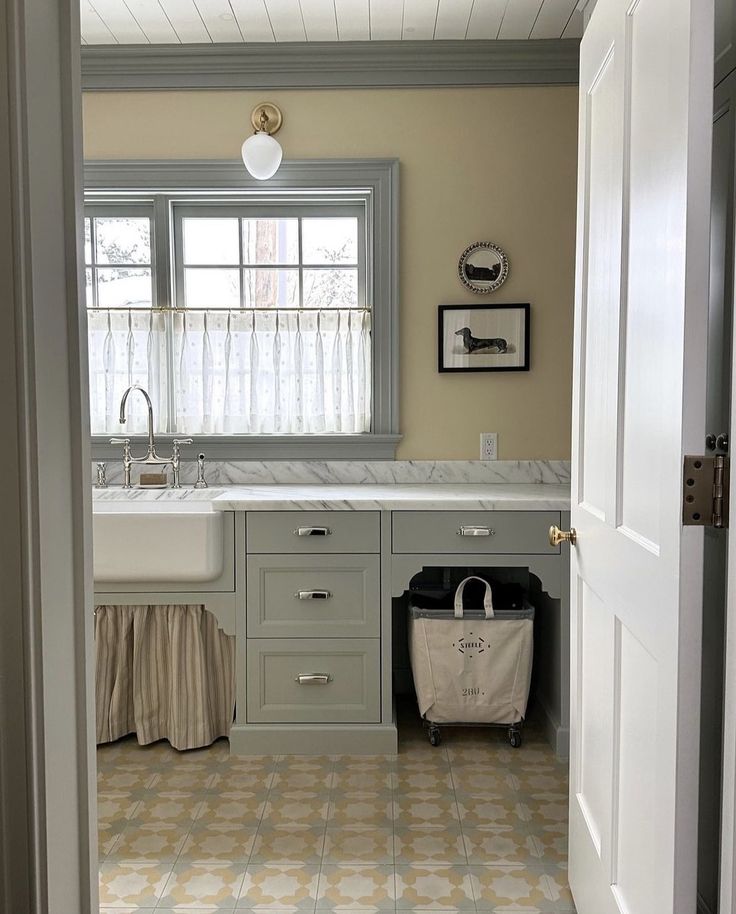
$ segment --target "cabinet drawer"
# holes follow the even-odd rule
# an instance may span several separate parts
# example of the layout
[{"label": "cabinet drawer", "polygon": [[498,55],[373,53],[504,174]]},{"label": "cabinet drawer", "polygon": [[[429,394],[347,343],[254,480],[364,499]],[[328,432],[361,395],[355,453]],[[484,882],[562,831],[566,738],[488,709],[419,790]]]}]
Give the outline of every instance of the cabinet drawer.
[{"label": "cabinet drawer", "polygon": [[559,553],[560,548],[549,546],[548,531],[552,524],[560,525],[560,513],[552,511],[518,512],[514,511],[444,512],[393,512],[392,519],[393,553],[502,553],[517,554],[521,553],[544,554]]},{"label": "cabinet drawer", "polygon": [[378,512],[338,511],[286,511],[282,512],[250,512],[247,518],[247,552],[252,553],[378,553],[380,549],[380,520]]},{"label": "cabinet drawer", "polygon": [[380,559],[378,555],[354,555],[309,555],[302,557],[291,555],[252,555],[247,558],[247,637],[377,637],[380,633]]},{"label": "cabinet drawer", "polygon": [[380,718],[380,680],[379,639],[325,639],[317,641],[286,642],[281,639],[249,639],[247,645],[247,722],[331,723],[379,722]]}]

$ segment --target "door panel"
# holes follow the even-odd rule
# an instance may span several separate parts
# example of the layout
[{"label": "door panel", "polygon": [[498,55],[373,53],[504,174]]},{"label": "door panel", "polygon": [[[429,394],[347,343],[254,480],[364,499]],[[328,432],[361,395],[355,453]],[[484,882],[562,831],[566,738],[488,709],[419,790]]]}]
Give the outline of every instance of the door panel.
[{"label": "door panel", "polygon": [[618,771],[614,773],[614,827],[612,842],[616,855],[612,872],[615,893],[622,911],[646,912],[659,910],[659,891],[651,870],[653,851],[657,846],[658,830],[655,804],[658,756],[656,742],[656,729],[658,690],[658,662],[630,630],[617,619],[615,644],[618,649],[615,667],[614,728],[616,733]]},{"label": "door panel", "polygon": [[611,513],[613,506],[606,503],[610,480],[615,470],[612,428],[609,418],[611,404],[609,390],[616,379],[609,376],[608,369],[611,364],[611,347],[615,347],[618,332],[616,303],[618,299],[620,278],[618,269],[621,235],[620,99],[617,90],[616,70],[617,62],[608,49],[602,49],[604,57],[585,100],[588,118],[591,124],[586,184],[590,198],[590,210],[597,215],[587,226],[589,237],[589,258],[586,271],[585,350],[583,355],[585,400],[581,407],[583,411],[581,480],[583,500],[589,510],[602,519]]},{"label": "door panel", "polygon": [[599,856],[602,851],[602,836],[610,833],[611,748],[612,744],[613,694],[609,684],[613,682],[613,659],[614,629],[612,621],[603,604],[590,588],[580,581],[581,592],[577,601],[579,644],[578,654],[580,669],[580,734],[578,780],[575,786],[577,801],[583,810],[592,841]]},{"label": "door panel", "polygon": [[669,58],[651,52],[662,39],[662,4],[656,0],[638,0],[627,13],[622,51],[625,60],[624,139],[625,201],[628,211],[624,226],[626,262],[621,263],[627,279],[620,307],[624,330],[619,370],[624,380],[620,424],[622,441],[621,453],[620,524],[652,550],[659,550],[659,512],[658,457],[662,444],[661,402],[668,379],[667,346],[652,344],[655,340],[664,344],[663,334],[677,346],[677,322],[663,321],[662,296],[668,292],[670,260],[662,249],[669,241],[662,229],[662,219],[667,211],[671,187],[671,135],[666,122],[670,112],[661,95],[667,83]]},{"label": "door panel", "polygon": [[695,884],[700,638],[703,531],[681,527],[682,456],[703,447],[710,148],[708,143],[712,84],[712,5],[689,0],[598,0],[581,45],[578,239],[574,379],[572,522],[578,534],[571,562],[571,713],[570,882],[579,914],[691,914],[695,906]]}]

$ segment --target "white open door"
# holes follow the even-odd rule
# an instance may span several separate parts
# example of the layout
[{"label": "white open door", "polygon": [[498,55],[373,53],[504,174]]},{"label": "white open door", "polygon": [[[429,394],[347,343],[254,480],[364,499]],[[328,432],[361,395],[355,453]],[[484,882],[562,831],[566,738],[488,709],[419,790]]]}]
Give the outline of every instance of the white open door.
[{"label": "white open door", "polygon": [[682,525],[683,456],[703,451],[708,287],[709,189],[713,59],[713,12],[711,0],[598,0],[581,44],[578,231],[574,386],[572,524],[578,533],[571,560],[571,749],[569,878],[579,914],[694,914],[696,903],[697,807],[702,566],[702,529]]}]

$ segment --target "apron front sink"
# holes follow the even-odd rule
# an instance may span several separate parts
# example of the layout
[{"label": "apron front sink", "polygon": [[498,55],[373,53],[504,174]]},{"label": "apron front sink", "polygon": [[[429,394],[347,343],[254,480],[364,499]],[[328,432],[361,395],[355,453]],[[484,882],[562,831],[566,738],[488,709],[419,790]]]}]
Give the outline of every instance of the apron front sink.
[{"label": "apron front sink", "polygon": [[207,498],[193,498],[189,490],[168,491],[165,498],[145,499],[139,490],[132,490],[129,497],[106,498],[106,493],[93,499],[93,566],[95,583],[106,582],[202,582],[214,580],[222,574],[224,561],[224,518],[222,512],[214,510],[211,499],[219,492],[208,491]]}]

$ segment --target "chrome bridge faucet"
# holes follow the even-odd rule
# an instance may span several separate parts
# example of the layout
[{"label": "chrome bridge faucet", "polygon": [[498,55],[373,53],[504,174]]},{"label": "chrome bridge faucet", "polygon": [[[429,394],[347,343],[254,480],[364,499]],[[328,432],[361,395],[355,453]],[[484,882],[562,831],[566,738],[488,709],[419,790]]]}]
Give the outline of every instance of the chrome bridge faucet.
[{"label": "chrome bridge faucet", "polygon": [[161,457],[157,454],[154,433],[153,406],[149,395],[145,389],[139,385],[131,385],[124,393],[121,400],[119,420],[121,424],[126,424],[126,405],[129,394],[133,391],[138,390],[146,400],[148,413],[148,443],[146,456],[140,457],[132,457],[129,438],[110,438],[110,444],[121,444],[123,448],[123,465],[124,477],[123,488],[131,488],[131,469],[133,464],[161,466],[171,465],[173,474],[173,488],[181,488],[180,481],[180,449],[182,445],[194,443],[191,438],[174,438],[172,445],[172,457]]}]

